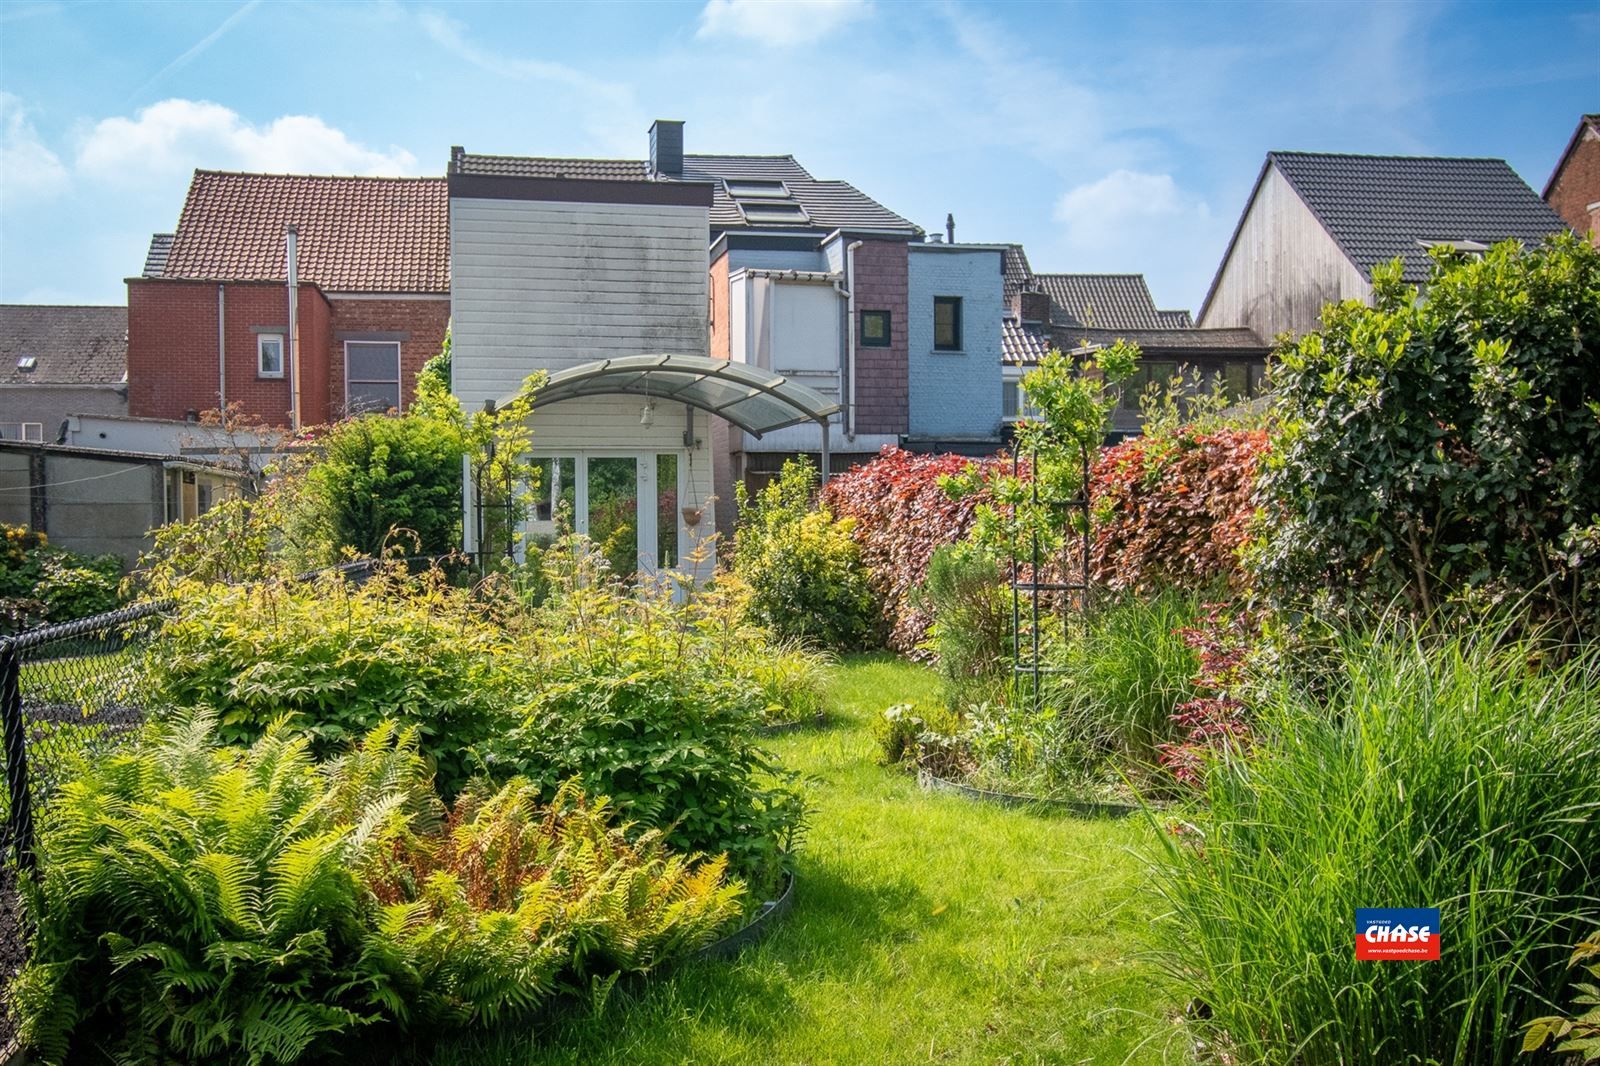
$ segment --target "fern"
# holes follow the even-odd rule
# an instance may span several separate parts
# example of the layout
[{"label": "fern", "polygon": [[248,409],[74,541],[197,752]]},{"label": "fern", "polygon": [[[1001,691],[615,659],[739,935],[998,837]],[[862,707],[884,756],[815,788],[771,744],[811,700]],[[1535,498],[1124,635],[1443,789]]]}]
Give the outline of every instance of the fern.
[{"label": "fern", "polygon": [[375,1025],[403,1032],[485,1024],[528,1012],[560,986],[607,990],[617,973],[644,971],[706,942],[741,910],[745,886],[728,878],[726,858],[702,859],[671,853],[661,832],[617,823],[608,799],[590,800],[570,781],[543,805],[537,784],[516,778],[495,791],[469,787],[447,811],[433,794],[416,727],[382,723],[341,758],[318,764],[305,737],[276,721],[246,750],[216,745],[214,718],[200,713],[177,720],[63,789],[43,820],[41,879],[28,900],[39,925],[30,960],[12,988],[24,1038],[43,1062],[60,1062],[91,1046],[123,1062],[163,1059],[282,1063],[322,1054]]}]

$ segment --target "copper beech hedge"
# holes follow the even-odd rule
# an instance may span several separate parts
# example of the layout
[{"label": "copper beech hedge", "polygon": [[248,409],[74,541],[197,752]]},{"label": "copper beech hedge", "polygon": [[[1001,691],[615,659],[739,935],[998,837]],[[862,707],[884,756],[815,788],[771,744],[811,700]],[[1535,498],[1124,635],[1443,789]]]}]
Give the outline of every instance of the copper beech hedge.
[{"label": "copper beech hedge", "polygon": [[1259,464],[1267,449],[1266,431],[1229,427],[1208,431],[1184,426],[1169,434],[1133,438],[1102,451],[1092,470],[1095,537],[1091,553],[1094,578],[1108,588],[1148,594],[1165,585],[1199,589],[1223,581],[1235,584],[1241,580],[1239,553],[1247,538],[1254,509],[1253,494]]},{"label": "copper beech hedge", "polygon": [[[1239,557],[1254,510],[1252,494],[1259,463],[1268,445],[1265,431],[1233,428],[1206,430],[1186,427],[1159,436],[1135,438],[1102,450],[1091,472],[1095,528],[1092,563],[1096,581],[1113,590],[1147,593],[1166,585],[1196,588],[1241,580]],[[830,479],[821,500],[837,517],[851,517],[871,584],[882,602],[890,649],[915,655],[931,620],[913,604],[913,592],[923,581],[935,549],[966,538],[978,506],[992,499],[983,489],[954,500],[940,484],[941,477],[960,474],[976,463],[981,473],[1009,471],[1010,458],[976,460],[956,455],[921,455],[888,446],[876,460]]]},{"label": "copper beech hedge", "polygon": [[874,461],[832,478],[822,493],[822,502],[838,517],[855,519],[855,534],[872,587],[882,603],[890,649],[912,655],[925,637],[930,619],[913,605],[912,592],[925,578],[929,561],[937,547],[962,541],[971,525],[976,507],[989,499],[984,491],[955,500],[939,484],[940,477],[960,474],[976,461],[984,470],[1009,466],[1009,459],[973,460],[963,456],[914,454],[889,445]]}]

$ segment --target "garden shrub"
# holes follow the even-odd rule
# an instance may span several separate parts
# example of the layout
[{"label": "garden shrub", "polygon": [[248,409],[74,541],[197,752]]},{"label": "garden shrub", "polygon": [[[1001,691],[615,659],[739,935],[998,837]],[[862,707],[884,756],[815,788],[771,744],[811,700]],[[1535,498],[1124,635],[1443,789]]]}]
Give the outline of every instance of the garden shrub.
[{"label": "garden shrub", "polygon": [[562,982],[649,966],[704,943],[739,909],[740,885],[724,883],[721,864],[666,854],[657,835],[631,842],[609,822],[609,810],[568,786],[548,809],[535,806],[532,786],[515,780],[497,792],[464,796],[448,819],[431,792],[413,731],[383,724],[348,755],[321,767],[312,760],[307,736],[273,729],[246,749],[216,747],[210,718],[201,714],[116,755],[65,788],[42,819],[42,871],[27,900],[37,927],[27,964],[11,990],[25,1043],[47,1063],[96,1053],[127,1061],[239,1061],[281,1063],[373,1052],[371,1038],[491,1021],[529,1010]]},{"label": "garden shrub", "polygon": [[113,610],[120,604],[119,588],[123,573],[123,561],[116,555],[89,556],[49,544],[46,536],[23,527],[0,524],[0,633],[11,633],[35,626],[70,621]]},{"label": "garden shrub", "polygon": [[145,657],[150,699],[156,706],[210,708],[218,713],[222,738],[228,743],[250,743],[283,715],[308,732],[316,755],[331,756],[388,717],[417,725],[422,752],[435,762],[441,789],[451,794],[479,769],[474,750],[502,729],[518,699],[522,676],[510,635],[490,620],[468,592],[451,588],[439,569],[412,576],[402,564],[390,564],[360,584],[332,571],[303,582],[269,582],[243,586],[184,584],[174,596],[178,613],[164,623]]},{"label": "garden shrub", "polygon": [[715,595],[675,604],[667,582],[630,590],[610,579],[592,547],[576,537],[546,553],[553,585],[547,602],[535,611],[520,640],[531,693],[516,724],[492,746],[491,770],[524,773],[551,795],[568,778],[578,778],[590,792],[611,796],[624,818],[664,831],[668,845],[678,850],[728,854],[732,869],[764,889],[772,886],[799,838],[805,807],[791,780],[753,738],[768,703],[760,685],[747,672],[725,662],[725,649],[739,637],[727,628]]},{"label": "garden shrub", "polygon": [[370,414],[336,423],[319,440],[320,453],[305,472],[301,503],[306,510],[305,519],[332,552],[326,562],[335,562],[341,548],[366,556],[379,556],[399,537],[407,555],[437,555],[457,549],[461,542],[462,470],[466,447],[455,425],[422,412],[401,415]]},{"label": "garden shrub", "polygon": [[1264,430],[1222,426],[1203,428],[1190,424],[1161,433],[1136,437],[1102,451],[1091,470],[1094,523],[1091,563],[1093,579],[1114,590],[1150,594],[1168,585],[1201,590],[1223,581],[1238,588],[1245,583],[1239,557],[1255,513],[1254,488],[1258,466],[1268,438]]},{"label": "garden shrub", "polygon": [[982,488],[955,498],[943,486],[944,479],[976,469],[976,478],[1010,465],[1004,460],[975,460],[953,455],[920,455],[887,446],[876,460],[831,478],[821,495],[821,503],[834,514],[854,522],[852,534],[861,549],[861,559],[879,601],[889,648],[904,654],[914,654],[927,637],[928,615],[916,606],[915,590],[926,581],[928,567],[936,548],[966,539],[976,508],[988,498]]},{"label": "garden shrub", "polygon": [[1372,307],[1352,300],[1324,309],[1323,328],[1281,348],[1273,380],[1275,431],[1260,483],[1264,510],[1252,562],[1263,588],[1280,607],[1322,606],[1337,616],[1359,616],[1398,599],[1419,617],[1459,605],[1518,603],[1536,619],[1555,619],[1570,632],[1593,631],[1600,622],[1600,342],[1600,250],[1568,234],[1527,252],[1509,241],[1475,259],[1437,252],[1425,296],[1402,282],[1398,263],[1375,270]]},{"label": "garden shrub", "polygon": [[[1515,1062],[1523,1026],[1563,1002],[1566,955],[1600,920],[1600,699],[1600,646],[1578,649],[1562,664],[1550,664],[1541,647],[1482,630],[1451,637],[1419,637],[1400,629],[1345,636],[1331,670],[1316,691],[1284,681],[1259,705],[1249,757],[1224,752],[1204,780],[1205,807],[1158,853],[1154,874],[1171,913],[1155,930],[1178,991],[1198,998],[1229,1059],[1241,1062],[1431,1062],[1461,1066]],[[1357,962],[1350,937],[1355,907],[1439,907],[1441,959],[1424,965]]]},{"label": "garden shrub", "polygon": [[946,704],[954,710],[1001,695],[1009,669],[1010,599],[999,563],[990,552],[974,544],[939,546],[930,559],[927,574],[914,599],[918,608],[932,618],[925,647],[936,656],[936,667],[944,685]]},{"label": "garden shrub", "polygon": [[780,476],[751,497],[741,483],[736,489],[740,523],[734,546],[734,571],[751,588],[750,610],[754,619],[780,636],[837,650],[863,649],[873,642],[877,610],[852,532],[855,523],[848,519],[836,520],[826,506],[813,507],[818,475],[813,468],[803,460],[786,461]]}]

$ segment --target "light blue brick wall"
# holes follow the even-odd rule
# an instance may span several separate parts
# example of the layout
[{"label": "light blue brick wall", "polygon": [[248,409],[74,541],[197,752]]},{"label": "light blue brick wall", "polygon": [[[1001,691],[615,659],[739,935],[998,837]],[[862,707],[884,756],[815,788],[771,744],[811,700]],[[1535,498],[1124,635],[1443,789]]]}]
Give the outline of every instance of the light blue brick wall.
[{"label": "light blue brick wall", "polygon": [[[993,438],[998,435],[1002,414],[1001,327],[1004,305],[1000,251],[993,249],[911,245],[909,260],[909,428],[912,437]],[[954,296],[962,299],[962,352],[934,351],[933,303],[935,296]]]}]

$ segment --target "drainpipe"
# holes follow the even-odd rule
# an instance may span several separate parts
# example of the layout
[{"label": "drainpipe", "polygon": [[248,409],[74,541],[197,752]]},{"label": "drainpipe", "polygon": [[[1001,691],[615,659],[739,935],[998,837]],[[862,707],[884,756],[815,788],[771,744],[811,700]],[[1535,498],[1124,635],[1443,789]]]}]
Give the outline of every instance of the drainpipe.
[{"label": "drainpipe", "polygon": [[298,432],[301,428],[301,377],[299,365],[298,316],[297,226],[290,222],[285,228],[286,244],[288,298],[288,330],[286,338],[286,368],[290,377],[291,399],[291,427]]},{"label": "drainpipe", "polygon": [[856,374],[857,325],[854,270],[855,252],[864,242],[857,240],[847,246],[845,255],[848,315],[849,320],[847,353],[848,365],[848,391],[846,437],[853,442],[856,436]]},{"label": "drainpipe", "polygon": [[225,285],[220,282],[217,286],[217,341],[218,363],[218,408],[220,413],[226,414],[226,354],[225,331]]}]

